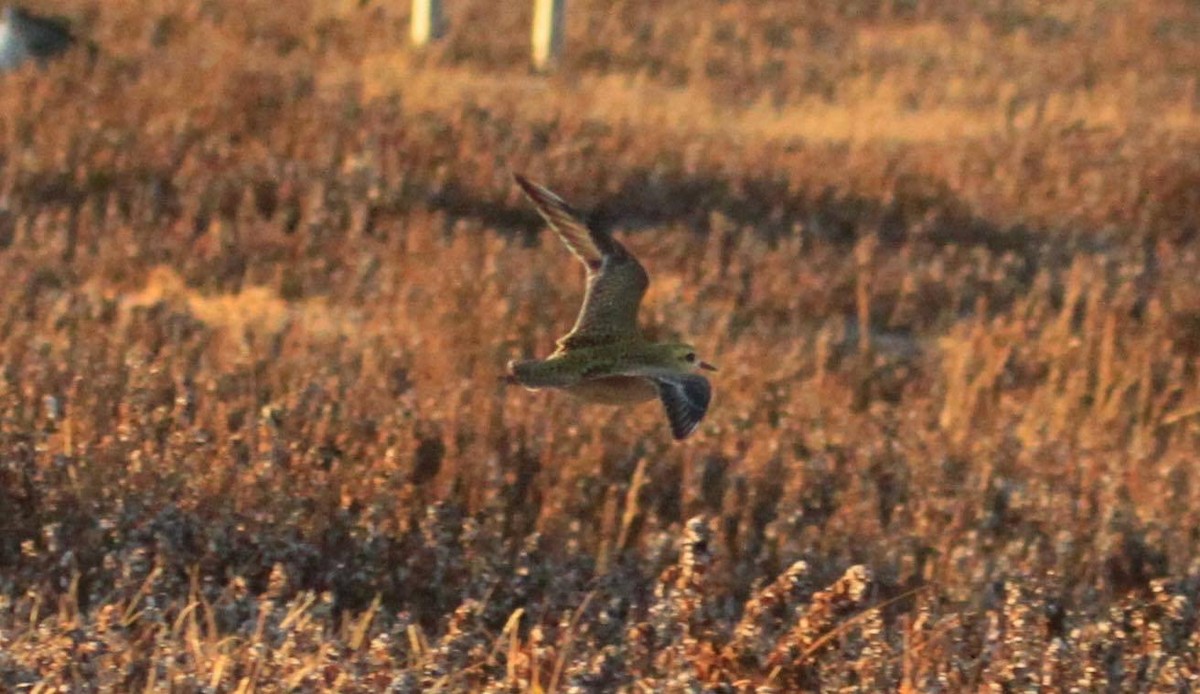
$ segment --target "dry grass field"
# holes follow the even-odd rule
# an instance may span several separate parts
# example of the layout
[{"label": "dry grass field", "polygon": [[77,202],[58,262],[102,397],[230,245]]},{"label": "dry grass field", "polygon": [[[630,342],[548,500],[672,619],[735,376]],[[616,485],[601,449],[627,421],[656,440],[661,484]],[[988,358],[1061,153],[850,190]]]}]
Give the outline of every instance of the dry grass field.
[{"label": "dry grass field", "polygon": [[[527,69],[529,2],[449,1],[450,36],[424,52],[406,47],[408,1],[48,0],[36,8],[65,15],[100,48],[0,77],[0,688],[7,691],[374,692],[1194,691],[1200,679],[1200,6],[1193,0],[570,1],[566,57],[553,76]],[[657,403],[619,411],[501,385],[506,359],[546,353],[574,318],[583,273],[510,182],[514,171],[544,182],[616,230],[653,275],[644,316],[649,333],[690,339],[720,370],[711,414],[692,439],[673,443]]]}]

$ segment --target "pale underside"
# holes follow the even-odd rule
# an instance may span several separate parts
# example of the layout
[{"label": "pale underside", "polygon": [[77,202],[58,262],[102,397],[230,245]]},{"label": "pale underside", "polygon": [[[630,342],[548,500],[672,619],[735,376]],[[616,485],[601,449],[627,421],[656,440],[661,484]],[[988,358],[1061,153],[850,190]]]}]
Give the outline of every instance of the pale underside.
[{"label": "pale underside", "polygon": [[589,402],[613,405],[635,404],[650,401],[659,397],[658,387],[650,379],[641,377],[617,375],[587,379],[577,384],[563,389],[569,394]]}]

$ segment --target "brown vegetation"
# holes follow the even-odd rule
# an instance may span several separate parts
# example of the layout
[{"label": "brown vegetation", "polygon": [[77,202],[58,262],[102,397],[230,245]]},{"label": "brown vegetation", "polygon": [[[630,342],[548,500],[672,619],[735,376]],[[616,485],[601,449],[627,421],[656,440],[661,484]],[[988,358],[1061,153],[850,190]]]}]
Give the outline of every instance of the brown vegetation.
[{"label": "brown vegetation", "polygon": [[[56,2],[102,49],[2,78],[0,105],[0,688],[41,685],[108,690],[572,691],[1027,690],[1185,691],[1200,677],[1200,483],[1195,462],[1200,445],[1200,7],[1182,0],[1123,2],[571,2],[569,55],[557,76],[527,74],[524,3],[450,2],[453,35],[422,55],[403,47],[406,4],[287,0],[250,4],[166,0],[129,6]],[[498,379],[507,358],[547,352],[579,304],[581,273],[510,184],[511,171],[527,171],[620,229],[651,272],[647,328],[688,337],[720,366],[711,416],[686,444],[673,444],[655,405],[617,411],[502,387]]]}]

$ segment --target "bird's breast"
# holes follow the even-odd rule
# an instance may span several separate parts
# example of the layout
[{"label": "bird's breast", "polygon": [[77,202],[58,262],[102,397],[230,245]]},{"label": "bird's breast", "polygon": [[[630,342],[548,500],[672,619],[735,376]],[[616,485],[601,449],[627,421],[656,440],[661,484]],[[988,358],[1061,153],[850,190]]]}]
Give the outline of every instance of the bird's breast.
[{"label": "bird's breast", "polygon": [[630,376],[607,376],[598,378],[587,379],[566,389],[569,394],[589,402],[617,405],[639,403],[654,399],[659,395],[653,383],[645,378]]}]

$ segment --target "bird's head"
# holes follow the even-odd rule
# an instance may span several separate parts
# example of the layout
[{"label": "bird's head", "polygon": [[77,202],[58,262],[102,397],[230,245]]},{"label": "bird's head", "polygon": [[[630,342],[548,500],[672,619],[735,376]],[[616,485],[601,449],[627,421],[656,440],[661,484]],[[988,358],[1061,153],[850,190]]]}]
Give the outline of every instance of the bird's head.
[{"label": "bird's head", "polygon": [[691,345],[679,343],[662,345],[663,353],[663,360],[676,371],[691,373],[701,370],[716,371],[717,367],[702,360],[698,357],[696,349]]}]

